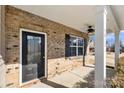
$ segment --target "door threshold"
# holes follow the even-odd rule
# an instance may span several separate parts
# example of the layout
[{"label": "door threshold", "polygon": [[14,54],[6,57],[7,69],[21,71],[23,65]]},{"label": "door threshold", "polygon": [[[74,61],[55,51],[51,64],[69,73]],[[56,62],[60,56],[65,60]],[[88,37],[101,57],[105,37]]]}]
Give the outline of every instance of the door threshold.
[{"label": "door threshold", "polygon": [[44,77],[34,79],[20,84],[20,87],[30,87],[32,85],[38,83],[36,82],[41,82],[41,80],[46,79],[45,75]]}]

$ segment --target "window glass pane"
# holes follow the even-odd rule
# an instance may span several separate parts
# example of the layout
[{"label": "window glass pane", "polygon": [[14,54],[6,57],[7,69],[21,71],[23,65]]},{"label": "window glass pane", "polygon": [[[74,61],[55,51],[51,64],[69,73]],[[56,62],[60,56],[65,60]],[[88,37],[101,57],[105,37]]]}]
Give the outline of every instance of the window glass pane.
[{"label": "window glass pane", "polygon": [[28,56],[27,54],[28,58],[27,60],[29,61],[27,61],[28,63],[29,64],[33,63],[35,61],[34,56],[34,51],[35,53],[34,48],[34,40],[33,36],[28,35],[27,38],[28,47],[27,45],[28,49],[27,47],[28,51]]},{"label": "window glass pane", "polygon": [[78,47],[78,55],[83,55],[83,47]]},{"label": "window glass pane", "polygon": [[40,37],[34,37],[35,39],[35,63],[41,62],[40,61],[41,53],[40,49],[41,51],[40,47],[41,47],[39,43],[40,41]]},{"label": "window glass pane", "polygon": [[76,47],[70,47],[70,56],[76,56]]},{"label": "window glass pane", "polygon": [[70,46],[76,46],[77,40],[78,39],[74,37],[70,37]]},{"label": "window glass pane", "polygon": [[82,38],[71,36],[70,36],[69,41],[68,47],[69,47],[71,48],[67,50],[69,51],[65,51],[69,53],[69,56],[74,56],[83,55],[84,39]]},{"label": "window glass pane", "polygon": [[82,38],[78,38],[78,46],[83,46],[83,39]]},{"label": "window glass pane", "polygon": [[27,37],[28,49],[28,56],[27,54],[28,57],[27,58],[28,62],[27,60],[28,64],[35,64],[39,62],[40,62],[41,57],[40,59],[41,55],[41,38],[40,37],[32,36],[28,35]]}]

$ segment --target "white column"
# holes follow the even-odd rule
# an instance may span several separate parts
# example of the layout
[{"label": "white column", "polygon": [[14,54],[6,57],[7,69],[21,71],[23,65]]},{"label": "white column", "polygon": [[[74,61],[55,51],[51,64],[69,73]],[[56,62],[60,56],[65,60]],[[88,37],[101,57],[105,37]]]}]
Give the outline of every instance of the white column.
[{"label": "white column", "polygon": [[120,48],[120,46],[119,33],[121,31],[116,31],[115,34],[115,70],[117,68],[117,64],[119,61]]},{"label": "white column", "polygon": [[6,84],[5,81],[6,83],[5,78],[5,66],[4,61],[2,57],[2,55],[3,49],[2,51],[3,47],[3,37],[2,39],[3,35],[2,37],[3,33],[4,30],[3,29],[4,24],[3,23],[3,6],[0,6],[0,87],[5,87]]},{"label": "white column", "polygon": [[1,7],[0,5],[0,55],[1,53],[1,49],[2,45],[1,41],[2,43],[2,38],[1,37],[2,37],[1,24]]},{"label": "white column", "polygon": [[96,22],[96,28],[95,35],[96,39],[95,46],[95,87],[98,88],[103,88],[105,84],[106,74],[106,14],[107,16],[106,6],[97,6]]},{"label": "white column", "polygon": [[5,58],[5,7],[2,5],[0,5],[0,53],[3,59]]}]

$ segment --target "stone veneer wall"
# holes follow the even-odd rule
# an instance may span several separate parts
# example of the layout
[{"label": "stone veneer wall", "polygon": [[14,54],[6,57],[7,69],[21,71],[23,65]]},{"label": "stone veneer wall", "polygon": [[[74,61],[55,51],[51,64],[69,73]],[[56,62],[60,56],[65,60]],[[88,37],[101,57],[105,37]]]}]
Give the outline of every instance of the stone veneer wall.
[{"label": "stone veneer wall", "polygon": [[13,7],[11,6],[6,6],[5,9],[5,18],[6,16],[5,23],[5,29],[6,29],[5,33],[6,33],[5,37],[6,45],[5,43],[6,50],[5,54],[6,60],[5,59],[7,71],[6,72],[6,83],[8,87],[18,87],[19,85],[19,52],[20,48],[19,43],[19,34],[20,28],[22,28],[34,30],[47,33],[47,49],[48,73],[48,77],[51,77],[64,71],[73,69],[73,68],[82,64],[82,58],[78,58],[66,59],[65,56],[65,34],[70,34],[82,37],[87,38],[87,35],[81,32],[74,29],[47,19],[30,13]]}]

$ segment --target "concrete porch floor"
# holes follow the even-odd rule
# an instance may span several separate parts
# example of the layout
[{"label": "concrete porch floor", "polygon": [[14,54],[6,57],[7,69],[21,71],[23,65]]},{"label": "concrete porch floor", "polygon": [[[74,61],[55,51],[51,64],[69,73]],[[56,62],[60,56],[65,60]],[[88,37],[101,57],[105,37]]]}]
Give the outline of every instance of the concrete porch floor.
[{"label": "concrete porch floor", "polygon": [[[81,67],[76,68],[71,71],[67,71],[62,73],[59,75],[57,75],[47,80],[42,80],[44,81],[39,82],[36,84],[31,86],[31,88],[93,88],[94,86],[94,65],[86,65],[85,67],[79,66]],[[107,78],[109,78],[114,75],[114,70],[109,68],[107,68]]]}]

